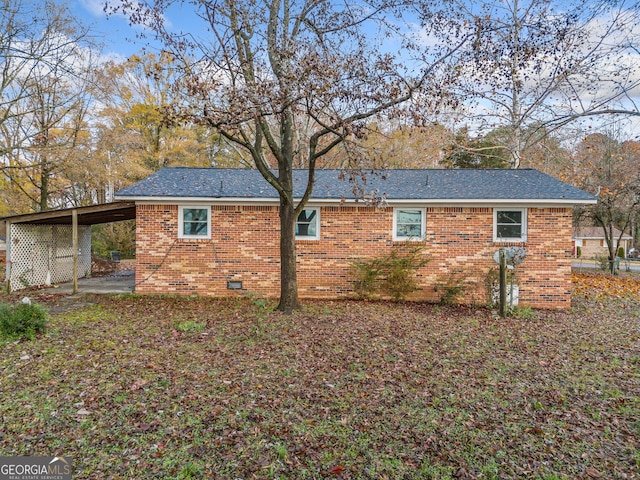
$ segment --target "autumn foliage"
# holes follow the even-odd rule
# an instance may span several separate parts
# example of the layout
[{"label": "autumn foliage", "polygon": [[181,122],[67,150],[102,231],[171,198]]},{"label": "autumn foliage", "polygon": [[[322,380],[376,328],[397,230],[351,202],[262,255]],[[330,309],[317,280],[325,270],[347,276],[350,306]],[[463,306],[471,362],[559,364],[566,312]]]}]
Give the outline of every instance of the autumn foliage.
[{"label": "autumn foliage", "polygon": [[628,298],[640,299],[640,278],[629,276],[612,276],[607,274],[597,273],[584,273],[580,274],[573,274],[572,278],[574,285],[574,295],[580,295],[590,299],[601,300],[609,298],[617,298],[621,299]]}]

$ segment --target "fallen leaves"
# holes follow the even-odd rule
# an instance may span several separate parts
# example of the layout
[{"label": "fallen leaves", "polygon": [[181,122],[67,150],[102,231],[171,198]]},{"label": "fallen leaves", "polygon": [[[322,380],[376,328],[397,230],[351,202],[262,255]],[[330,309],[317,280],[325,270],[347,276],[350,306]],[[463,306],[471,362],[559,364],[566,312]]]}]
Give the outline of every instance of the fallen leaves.
[{"label": "fallen leaves", "polygon": [[597,272],[599,273],[591,273],[573,274],[572,279],[574,286],[574,295],[583,295],[591,299],[600,300],[610,298],[640,298],[640,278],[632,276],[613,276],[608,274]]},{"label": "fallen leaves", "polygon": [[592,467],[588,467],[587,469],[586,467],[585,473],[588,477],[593,478],[601,478],[604,476],[599,471]]},{"label": "fallen leaves", "polygon": [[[498,319],[482,308],[364,302],[308,302],[303,311],[287,316],[259,309],[249,300],[219,300],[165,297],[95,297],[96,305],[54,315],[49,333],[33,342],[1,345],[0,352],[0,386],[2,423],[0,449],[5,455],[65,453],[74,458],[74,479],[109,478],[337,478],[346,480],[378,478],[498,479],[541,478],[640,478],[640,469],[633,452],[639,451],[640,391],[637,297],[598,298],[606,280],[577,279],[578,301],[571,312],[538,312],[534,319]],[[191,322],[207,325],[204,332],[176,332],[174,326]]]},{"label": "fallen leaves", "polygon": [[142,389],[148,382],[147,380],[138,378],[130,385],[129,390],[132,391],[136,391]]}]

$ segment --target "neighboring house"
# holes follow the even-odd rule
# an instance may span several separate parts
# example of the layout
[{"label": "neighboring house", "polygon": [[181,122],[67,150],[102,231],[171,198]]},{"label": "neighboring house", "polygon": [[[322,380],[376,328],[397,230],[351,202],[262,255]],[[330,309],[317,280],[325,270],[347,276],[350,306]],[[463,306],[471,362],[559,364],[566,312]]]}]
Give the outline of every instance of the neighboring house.
[{"label": "neighboring house", "polygon": [[[569,308],[571,296],[572,206],[597,202],[593,196],[536,170],[368,170],[364,179],[339,170],[318,170],[313,194],[297,223],[297,242],[299,294],[303,298],[347,298],[354,295],[353,262],[386,254],[395,246],[411,241],[420,242],[429,261],[417,274],[420,289],[410,297],[415,300],[438,300],[443,291],[434,286],[453,281],[465,283],[465,303],[487,304],[487,280],[495,270],[494,253],[503,246],[521,246],[527,250],[527,258],[516,269],[521,304],[544,308]],[[222,296],[249,292],[260,296],[277,297],[279,293],[279,238],[278,195],[257,170],[166,168],[115,194],[117,199],[136,202],[136,292],[196,294]],[[295,198],[301,197],[307,176],[307,170],[295,171]]]},{"label": "neighboring house", "polygon": [[[609,257],[609,252],[603,229],[602,227],[577,227],[573,229],[574,255],[577,256],[579,246],[581,253],[581,258]],[[630,235],[623,233],[619,246],[624,248],[626,258],[633,239]],[[614,245],[620,237],[621,231],[613,228]]]}]

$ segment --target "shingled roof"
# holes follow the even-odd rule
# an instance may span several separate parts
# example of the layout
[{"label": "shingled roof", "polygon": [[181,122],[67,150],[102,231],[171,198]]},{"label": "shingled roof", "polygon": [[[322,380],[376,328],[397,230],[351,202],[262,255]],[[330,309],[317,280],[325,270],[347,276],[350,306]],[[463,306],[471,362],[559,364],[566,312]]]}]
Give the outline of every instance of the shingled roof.
[{"label": "shingled roof", "polygon": [[[369,170],[351,175],[345,170],[324,169],[317,170],[312,200],[356,200],[371,192],[390,201],[476,201],[505,200],[538,202],[547,201],[570,204],[596,203],[594,196],[534,169],[435,169],[423,170],[409,169],[387,170]],[[257,170],[244,169],[189,168],[176,167],[162,169],[139,182],[116,193],[118,200],[184,199],[189,200],[235,199],[242,200],[278,200],[278,193],[266,181]],[[307,170],[295,170],[294,175],[294,196],[299,198],[303,195],[308,175]]]},{"label": "shingled roof", "polygon": [[[572,237],[575,239],[604,239],[605,235],[602,227],[590,227],[580,226],[574,228]],[[623,240],[631,240],[634,238],[627,233],[623,233],[618,229],[613,227],[613,238],[620,238]]]}]

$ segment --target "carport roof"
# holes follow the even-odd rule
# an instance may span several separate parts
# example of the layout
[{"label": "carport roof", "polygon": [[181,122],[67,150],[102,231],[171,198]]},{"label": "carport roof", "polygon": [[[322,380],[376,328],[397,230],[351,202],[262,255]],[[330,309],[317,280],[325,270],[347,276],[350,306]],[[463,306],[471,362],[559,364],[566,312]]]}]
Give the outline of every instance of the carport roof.
[{"label": "carport roof", "polygon": [[129,201],[119,201],[117,202],[81,207],[72,208],[27,214],[11,216],[0,218],[0,221],[7,222],[14,224],[57,224],[72,225],[72,211],[77,210],[78,222],[79,225],[91,225],[126,220],[135,219],[135,202]]}]

